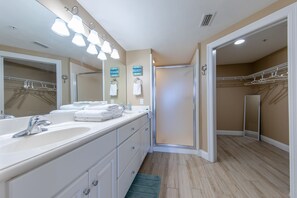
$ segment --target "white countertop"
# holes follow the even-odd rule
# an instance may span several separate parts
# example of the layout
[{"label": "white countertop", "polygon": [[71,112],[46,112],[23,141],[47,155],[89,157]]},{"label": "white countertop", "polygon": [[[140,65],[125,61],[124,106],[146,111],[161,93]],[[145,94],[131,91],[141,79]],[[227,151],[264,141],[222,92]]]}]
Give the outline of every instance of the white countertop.
[{"label": "white countertop", "polygon": [[[93,140],[110,132],[117,128],[138,118],[146,114],[146,112],[137,112],[139,113],[127,114],[123,114],[123,116],[118,118],[102,122],[79,122],[71,121],[53,125],[49,126],[49,131],[39,134],[31,136],[25,137],[15,138],[11,138],[14,133],[10,133],[2,135],[0,135],[0,182],[6,181],[18,175],[22,174],[31,170],[41,165],[66,153]],[[34,148],[26,149],[22,151],[16,151],[12,150],[7,151],[7,147],[11,144],[17,143],[17,141],[24,141],[24,138],[29,138],[40,135],[41,136],[46,133],[59,133],[58,131],[52,132],[50,131],[55,130],[71,128],[81,128],[82,126],[90,129],[86,132],[64,140],[45,145],[42,145]]]}]

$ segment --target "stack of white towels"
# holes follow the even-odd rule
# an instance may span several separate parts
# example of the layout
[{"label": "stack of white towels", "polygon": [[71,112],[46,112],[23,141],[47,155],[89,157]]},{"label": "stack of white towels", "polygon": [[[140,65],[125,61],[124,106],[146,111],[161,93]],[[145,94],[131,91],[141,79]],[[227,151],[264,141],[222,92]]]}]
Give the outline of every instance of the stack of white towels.
[{"label": "stack of white towels", "polygon": [[115,118],[121,117],[123,112],[123,108],[120,106],[116,104],[108,104],[104,105],[87,106],[84,110],[80,110],[74,113],[74,120],[77,121],[87,121],[98,122],[107,120]]},{"label": "stack of white towels", "polygon": [[53,114],[61,114],[70,116],[71,113],[75,121],[83,121],[98,122],[107,120],[115,118],[121,117],[123,112],[123,108],[119,105],[115,104],[109,104],[108,105],[106,101],[99,101],[89,102],[86,101],[82,102],[76,102],[72,104],[64,105],[60,106],[60,110],[55,110],[50,113]]}]

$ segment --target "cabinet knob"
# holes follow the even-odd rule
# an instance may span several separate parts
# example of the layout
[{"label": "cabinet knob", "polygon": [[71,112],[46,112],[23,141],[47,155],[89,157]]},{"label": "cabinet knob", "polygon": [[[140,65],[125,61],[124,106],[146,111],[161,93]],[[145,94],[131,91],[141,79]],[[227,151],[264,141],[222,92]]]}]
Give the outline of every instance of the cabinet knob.
[{"label": "cabinet knob", "polygon": [[92,183],[93,186],[97,186],[98,184],[98,180],[94,180]]},{"label": "cabinet knob", "polygon": [[132,175],[136,174],[135,173],[135,171],[132,171]]},{"label": "cabinet knob", "polygon": [[133,151],[135,148],[135,146],[133,146],[132,149]]},{"label": "cabinet knob", "polygon": [[148,128],[146,128],[145,131],[148,131]]},{"label": "cabinet knob", "polygon": [[84,189],[83,193],[84,195],[88,195],[90,192],[90,188],[85,188],[87,189]]},{"label": "cabinet knob", "polygon": [[130,129],[134,131],[136,129],[133,127]]}]

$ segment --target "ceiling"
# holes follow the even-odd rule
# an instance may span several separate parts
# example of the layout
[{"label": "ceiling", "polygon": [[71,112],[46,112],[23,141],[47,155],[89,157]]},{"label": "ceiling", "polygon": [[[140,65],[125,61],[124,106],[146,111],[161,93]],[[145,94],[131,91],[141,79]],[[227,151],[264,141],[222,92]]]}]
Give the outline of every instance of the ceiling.
[{"label": "ceiling", "polygon": [[[189,63],[194,53],[194,51],[198,43],[221,31],[260,10],[278,0],[190,0],[152,0],[148,1],[128,0],[77,0],[105,29],[125,50],[152,49],[156,65],[168,65],[185,64]],[[215,18],[209,27],[199,27],[204,14],[215,13]]]},{"label": "ceiling", "polygon": [[247,63],[251,63],[256,61],[270,54],[287,46],[287,21],[280,23],[267,27],[252,34],[241,37],[246,41],[241,45],[234,45],[234,41],[225,46],[221,47],[222,48],[217,49],[217,61],[216,59],[218,65],[234,64]]},{"label": "ceiling", "polygon": [[[72,44],[71,40],[74,34],[72,31],[70,37],[62,37],[52,32],[51,27],[57,16],[40,4],[35,0],[11,0],[13,1],[0,0],[1,7],[0,18],[0,45],[4,45],[46,53],[65,57],[69,57],[79,61],[93,66],[97,68],[101,68],[101,61],[96,56],[88,54],[85,47],[80,48]],[[37,42],[49,47],[45,48],[33,43]],[[17,27],[14,30],[11,26]]]},{"label": "ceiling", "polygon": [[43,63],[32,61],[22,60],[10,58],[4,58],[6,59],[4,60],[9,62],[18,64],[23,65],[37,69],[42,70],[53,72],[56,72],[56,68],[55,65],[47,63]]}]

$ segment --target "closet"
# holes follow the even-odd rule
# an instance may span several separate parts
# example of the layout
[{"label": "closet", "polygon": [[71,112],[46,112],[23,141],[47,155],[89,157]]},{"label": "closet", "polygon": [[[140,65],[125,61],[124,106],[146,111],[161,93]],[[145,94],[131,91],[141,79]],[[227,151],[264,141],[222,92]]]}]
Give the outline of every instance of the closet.
[{"label": "closet", "polygon": [[[288,107],[288,84],[287,53],[287,23],[284,21],[261,30],[245,37],[245,43],[237,46],[232,43],[222,47],[217,50],[217,134],[253,136],[260,140],[267,142],[284,150],[288,151],[289,138]],[[250,110],[247,100],[248,96],[257,96],[259,101],[259,114],[251,117]],[[251,127],[248,131],[247,126],[250,122],[246,118],[258,120],[258,131],[256,126]],[[253,133],[259,131],[259,134]]]}]

